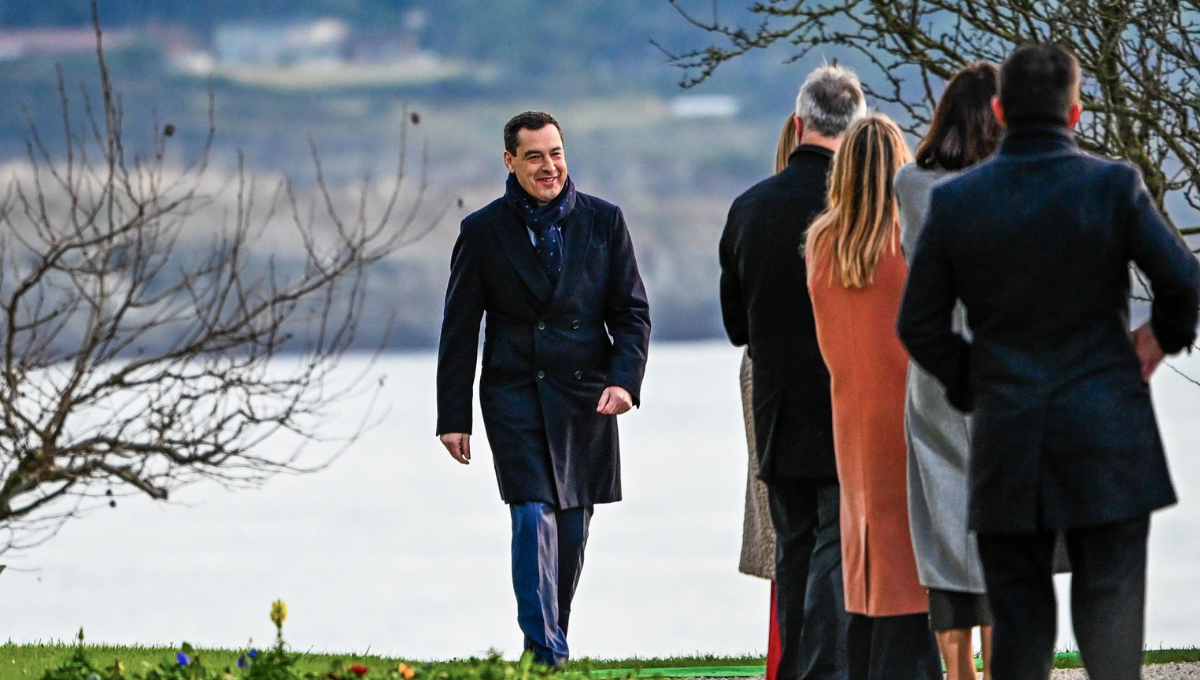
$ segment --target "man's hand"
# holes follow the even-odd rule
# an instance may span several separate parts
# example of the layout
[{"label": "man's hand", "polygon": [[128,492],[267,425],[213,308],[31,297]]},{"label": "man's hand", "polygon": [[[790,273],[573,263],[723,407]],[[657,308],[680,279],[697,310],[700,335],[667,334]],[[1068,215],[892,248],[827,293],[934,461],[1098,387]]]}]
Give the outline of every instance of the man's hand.
[{"label": "man's hand", "polygon": [[455,460],[464,465],[469,465],[471,456],[469,440],[471,434],[463,433],[448,433],[440,435],[439,439]]},{"label": "man's hand", "polygon": [[1149,382],[1151,376],[1163,359],[1165,355],[1154,334],[1149,321],[1133,331],[1132,336],[1135,349],[1141,365],[1143,381]]},{"label": "man's hand", "polygon": [[629,411],[633,406],[633,401],[631,396],[625,389],[618,386],[609,386],[604,391],[598,404],[597,411],[599,413],[609,415],[620,415]]}]

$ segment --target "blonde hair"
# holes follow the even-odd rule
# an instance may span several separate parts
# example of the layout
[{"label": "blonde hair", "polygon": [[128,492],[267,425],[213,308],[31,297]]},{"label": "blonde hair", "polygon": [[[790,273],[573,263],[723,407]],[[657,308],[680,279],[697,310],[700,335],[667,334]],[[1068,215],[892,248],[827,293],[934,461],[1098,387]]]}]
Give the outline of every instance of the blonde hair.
[{"label": "blonde hair", "polygon": [[790,157],[792,153],[798,145],[798,141],[796,131],[794,114],[789,113],[786,117],[778,141],[775,159],[775,174],[777,174],[787,167]]},{"label": "blonde hair", "polygon": [[894,248],[898,225],[898,210],[892,181],[899,168],[911,161],[911,155],[899,127],[886,116],[875,114],[855,122],[847,131],[836,154],[830,176],[827,207],[814,221],[808,232],[805,247],[815,258],[831,251],[832,259],[831,279],[836,276],[844,287],[860,289],[872,284],[878,263],[885,248]]}]

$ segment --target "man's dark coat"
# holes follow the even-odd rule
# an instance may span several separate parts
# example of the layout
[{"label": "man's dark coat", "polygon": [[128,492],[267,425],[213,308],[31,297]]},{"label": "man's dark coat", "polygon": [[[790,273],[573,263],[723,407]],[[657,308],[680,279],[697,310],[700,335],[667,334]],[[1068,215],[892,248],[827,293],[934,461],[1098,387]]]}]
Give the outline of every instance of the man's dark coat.
[{"label": "man's dark coat", "polygon": [[[942,381],[951,404],[973,413],[970,473],[972,527],[982,533],[1019,533],[1096,525],[1143,516],[1175,501],[1151,400],[1128,329],[1129,261],[1141,268],[1154,294],[1151,325],[1164,351],[1174,354],[1194,342],[1200,296],[1200,266],[1175,232],[1162,219],[1134,166],[1089,155],[1078,149],[1067,129],[1060,125],[1023,125],[1010,129],[997,155],[934,189],[927,221],[915,250],[898,324],[899,334],[914,360]],[[950,329],[956,298],[964,303],[973,339],[970,343]]]},{"label": "man's dark coat", "polygon": [[810,222],[825,208],[828,174],[833,152],[820,146],[802,145],[795,150],[784,170],[749,189],[733,202],[719,248],[721,272],[720,295],[725,329],[734,346],[749,345],[753,371],[753,410],[760,479],[837,479],[833,450],[830,378],[818,347],[811,303],[808,293],[805,263],[799,249]]},{"label": "man's dark coat", "polygon": [[557,285],[553,287],[538,261],[523,219],[499,199],[464,219],[453,251],[438,358],[438,434],[472,431],[472,399],[480,320],[486,314],[480,396],[483,417],[503,500],[508,503],[543,501],[564,509],[621,500],[617,417],[595,412],[604,388],[617,385],[627,390],[638,405],[647,356],[650,327],[648,304],[626,225],[619,207],[579,192],[575,208],[561,223],[564,263]]}]

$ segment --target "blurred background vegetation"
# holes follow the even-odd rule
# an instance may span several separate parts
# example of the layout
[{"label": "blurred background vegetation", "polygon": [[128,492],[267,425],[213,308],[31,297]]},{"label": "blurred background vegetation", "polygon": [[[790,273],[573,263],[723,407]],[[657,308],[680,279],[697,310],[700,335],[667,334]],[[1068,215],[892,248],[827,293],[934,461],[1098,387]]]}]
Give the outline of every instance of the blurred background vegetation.
[{"label": "blurred background vegetation", "polygon": [[[582,3],[452,0],[101,0],[107,58],[122,102],[127,140],[150,145],[152,129],[169,122],[178,130],[169,148],[181,167],[199,155],[208,127],[208,87],[215,94],[217,172],[231,173],[240,149],[250,170],[267,180],[286,173],[302,191],[314,187],[309,139],[316,141],[327,181],[348,191],[370,176],[384,185],[393,169],[401,121],[407,109],[421,113],[418,138],[429,147],[430,209],[454,205],[434,233],[377,266],[358,341],[363,347],[418,348],[436,346],[451,244],[460,218],[484,205],[502,192],[501,127],[512,114],[531,107],[553,111],[563,122],[570,170],[581,189],[620,204],[627,214],[650,295],[656,340],[722,338],[717,297],[716,243],[731,199],[770,171],[778,130],[810,62],[786,64],[787,52],[767,50],[737,60],[699,88],[680,90],[678,72],[653,42],[676,51],[704,46],[708,37],[683,20],[667,1],[615,0]],[[0,165],[23,164],[32,120],[52,149],[64,134],[55,64],[63,67],[67,89],[78,108],[80,87],[96,97],[96,67],[88,4],[74,0],[44,0],[34,3],[0,3],[0,79],[6,111],[0,118]],[[191,229],[215,225],[220,215],[200,215]]]}]

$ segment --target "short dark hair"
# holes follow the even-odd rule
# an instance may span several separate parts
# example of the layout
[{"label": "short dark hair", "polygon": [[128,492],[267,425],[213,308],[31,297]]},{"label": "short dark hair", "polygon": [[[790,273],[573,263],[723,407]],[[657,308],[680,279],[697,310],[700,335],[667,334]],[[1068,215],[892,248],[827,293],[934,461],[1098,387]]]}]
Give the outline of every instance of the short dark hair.
[{"label": "short dark hair", "polygon": [[1069,51],[1055,44],[1036,44],[1021,47],[1015,50],[1002,65],[1000,77],[1000,98],[1007,123],[1066,123],[1069,106],[1076,100],[1080,81],[1079,63]]},{"label": "short dark hair", "polygon": [[1001,136],[1001,128],[991,108],[991,101],[999,89],[999,71],[994,64],[983,62],[962,67],[949,81],[935,111],[929,131],[918,146],[915,163],[923,169],[941,168],[947,170],[959,170],[973,165],[994,152]]},{"label": "short dark hair", "polygon": [[505,149],[511,154],[515,154],[518,143],[518,134],[521,129],[538,130],[548,125],[553,125],[558,129],[561,139],[562,135],[562,127],[554,116],[546,112],[529,110],[518,114],[509,120],[504,127],[503,133]]}]

